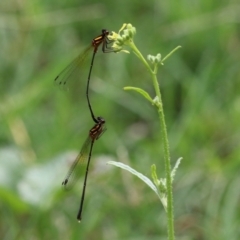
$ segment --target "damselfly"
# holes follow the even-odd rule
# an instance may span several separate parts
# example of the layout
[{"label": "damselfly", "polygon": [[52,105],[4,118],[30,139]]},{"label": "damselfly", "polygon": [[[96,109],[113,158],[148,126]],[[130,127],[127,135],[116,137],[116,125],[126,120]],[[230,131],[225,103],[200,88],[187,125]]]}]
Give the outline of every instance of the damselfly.
[{"label": "damselfly", "polygon": [[92,118],[95,123],[99,123],[93,112],[92,107],[90,103],[89,96],[89,86],[91,75],[92,70],[95,57],[96,54],[100,45],[102,44],[102,51],[105,53],[113,52],[113,49],[109,46],[112,42],[108,37],[109,33],[106,29],[102,29],[102,34],[93,39],[90,46],[86,49],[65,68],[55,79],[55,83],[61,86],[66,86],[69,80],[75,77],[80,77],[76,75],[78,74],[82,66],[82,64],[93,48],[92,60],[91,58],[91,60],[89,72],[87,80],[87,84],[86,93],[88,105],[91,115]]},{"label": "damselfly", "polygon": [[106,130],[105,125],[105,120],[101,117],[96,117],[97,123],[90,129],[88,137],[84,143],[81,149],[79,154],[71,166],[62,184],[66,189],[71,188],[76,181],[80,174],[82,166],[82,162],[83,164],[85,160],[87,160],[87,164],[85,174],[83,186],[82,194],[79,211],[78,210],[77,218],[80,222],[82,218],[83,201],[84,202],[85,193],[87,181],[88,171],[91,158],[92,151],[95,140],[98,140],[100,137],[104,132]]}]

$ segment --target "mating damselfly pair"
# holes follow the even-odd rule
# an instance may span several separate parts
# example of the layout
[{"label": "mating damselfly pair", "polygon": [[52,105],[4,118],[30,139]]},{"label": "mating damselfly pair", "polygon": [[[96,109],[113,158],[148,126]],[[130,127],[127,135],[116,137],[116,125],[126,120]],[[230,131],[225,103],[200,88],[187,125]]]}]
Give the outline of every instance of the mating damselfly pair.
[{"label": "mating damselfly pair", "polygon": [[104,118],[100,117],[95,117],[90,101],[89,96],[89,87],[95,56],[100,46],[102,47],[102,52],[105,53],[115,52],[111,47],[112,42],[109,38],[110,32],[105,29],[103,29],[101,34],[93,39],[89,47],[88,47],[63,70],[54,80],[57,85],[63,86],[67,86],[69,82],[72,78],[76,77],[76,73],[80,70],[87,56],[92,52],[92,58],[90,63],[90,67],[87,79],[86,94],[87,101],[91,116],[95,124],[90,130],[88,136],[83,145],[80,152],[75,160],[72,164],[62,184],[67,190],[72,187],[77,178],[79,178],[81,168],[83,163],[87,160],[87,165],[86,167],[81,199],[80,206],[77,216],[78,221],[81,221],[82,217],[82,212],[85,194],[89,165],[91,158],[92,151],[95,140],[98,140],[101,135],[103,134],[106,129],[105,126],[105,122]]}]

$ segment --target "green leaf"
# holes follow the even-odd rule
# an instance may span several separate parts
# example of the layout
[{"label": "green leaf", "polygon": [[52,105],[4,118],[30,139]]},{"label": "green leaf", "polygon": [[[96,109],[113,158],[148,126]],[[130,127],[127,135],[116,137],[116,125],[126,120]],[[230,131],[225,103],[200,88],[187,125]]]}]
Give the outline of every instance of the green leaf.
[{"label": "green leaf", "polygon": [[113,165],[123,169],[126,170],[139,178],[144,182],[159,196],[158,191],[156,187],[150,179],[144,175],[138,172],[134,169],[129,166],[124,164],[120,162],[112,161],[108,161],[107,164]]},{"label": "green leaf", "polygon": [[184,158],[180,157],[175,164],[175,165],[172,171],[171,170],[171,175],[172,183],[176,172],[176,171],[180,164],[182,159]]},{"label": "green leaf", "polygon": [[161,63],[163,64],[164,61],[168,58],[176,51],[180,48],[182,47],[180,46],[178,46],[174,49],[162,59]]},{"label": "green leaf", "polygon": [[159,184],[158,176],[157,175],[156,170],[156,166],[154,163],[151,167],[151,172],[152,178],[156,186],[160,185]]},{"label": "green leaf", "polygon": [[136,176],[148,185],[156,194],[162,203],[165,210],[166,212],[167,210],[167,201],[166,194],[159,193],[158,189],[157,188],[154,184],[149,178],[142,174],[137,171],[129,166],[124,164],[120,162],[112,161],[108,161],[107,164],[110,164],[118,167],[128,171],[129,172]]},{"label": "green leaf", "polygon": [[152,99],[148,93],[144,90],[143,89],[129,86],[128,87],[124,87],[124,90],[131,90],[135,91],[139,93],[145,98],[149,101],[152,103],[150,104],[154,104]]}]

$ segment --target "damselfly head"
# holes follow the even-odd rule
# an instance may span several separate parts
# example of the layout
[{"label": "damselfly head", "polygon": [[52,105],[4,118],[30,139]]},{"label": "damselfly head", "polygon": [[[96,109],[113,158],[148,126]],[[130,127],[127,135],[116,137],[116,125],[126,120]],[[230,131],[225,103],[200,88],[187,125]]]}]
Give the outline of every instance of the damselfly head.
[{"label": "damselfly head", "polygon": [[98,118],[97,116],[97,120],[98,124],[104,124],[105,123],[105,119],[99,116]]}]

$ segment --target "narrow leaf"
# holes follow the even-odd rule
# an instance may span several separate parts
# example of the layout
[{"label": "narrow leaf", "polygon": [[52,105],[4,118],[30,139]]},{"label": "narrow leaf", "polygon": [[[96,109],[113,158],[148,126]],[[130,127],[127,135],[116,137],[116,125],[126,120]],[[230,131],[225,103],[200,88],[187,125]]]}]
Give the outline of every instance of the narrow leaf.
[{"label": "narrow leaf", "polygon": [[173,181],[176,171],[180,164],[182,159],[184,158],[180,157],[175,164],[175,165],[171,173],[171,175],[172,181]]},{"label": "narrow leaf", "polygon": [[128,171],[129,172],[136,176],[148,185],[156,194],[162,203],[165,210],[167,213],[167,199],[166,194],[159,193],[159,192],[157,188],[149,178],[148,178],[144,175],[138,172],[134,169],[129,166],[124,164],[120,162],[112,161],[108,161],[107,164],[110,164],[118,167]]},{"label": "narrow leaf", "polygon": [[124,164],[120,162],[112,161],[108,161],[107,164],[110,164],[116,166],[125,170],[126,170],[139,178],[149,186],[158,196],[159,197],[160,197],[158,193],[158,191],[156,187],[151,180],[144,175],[138,172],[134,169],[129,166]]},{"label": "narrow leaf", "polygon": [[149,94],[144,90],[140,88],[132,87],[128,86],[130,87],[124,87],[124,90],[131,90],[135,91],[139,93],[145,98],[152,103],[150,104],[153,104],[153,101]]}]

